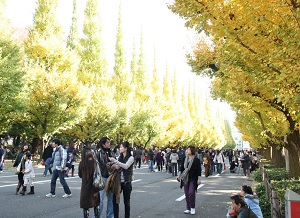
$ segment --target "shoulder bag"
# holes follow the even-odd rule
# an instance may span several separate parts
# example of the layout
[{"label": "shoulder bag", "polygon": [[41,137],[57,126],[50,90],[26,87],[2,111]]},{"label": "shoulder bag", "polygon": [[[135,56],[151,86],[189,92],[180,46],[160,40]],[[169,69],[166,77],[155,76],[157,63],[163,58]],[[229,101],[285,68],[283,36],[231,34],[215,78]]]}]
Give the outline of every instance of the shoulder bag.
[{"label": "shoulder bag", "polygon": [[15,169],[15,174],[19,174],[21,171],[21,167],[23,159],[23,157],[22,157],[19,164],[18,165]]},{"label": "shoulder bag", "polygon": [[103,181],[100,168],[95,153],[93,152],[94,161],[95,161],[94,167],[93,184],[95,191],[100,191],[104,189],[105,187],[104,181]]}]

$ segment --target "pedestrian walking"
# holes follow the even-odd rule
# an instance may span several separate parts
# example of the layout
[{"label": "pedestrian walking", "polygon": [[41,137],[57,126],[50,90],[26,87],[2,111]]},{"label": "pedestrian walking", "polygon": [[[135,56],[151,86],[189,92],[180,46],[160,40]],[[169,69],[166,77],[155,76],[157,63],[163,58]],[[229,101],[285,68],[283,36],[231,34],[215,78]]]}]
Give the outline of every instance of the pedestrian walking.
[{"label": "pedestrian walking", "polygon": [[51,169],[50,165],[52,158],[53,148],[51,142],[45,149],[42,155],[42,162],[44,162],[44,167],[45,167],[43,175],[45,178],[47,175],[48,170],[51,176],[52,174],[52,167]]},{"label": "pedestrian walking", "polygon": [[[132,155],[131,154],[131,148],[129,142],[126,141],[121,143],[120,148],[120,154],[121,152],[119,159],[117,160],[113,158],[109,158],[111,162],[116,165],[120,168],[120,175],[121,193],[123,190],[123,198],[125,209],[125,213],[124,218],[129,218],[130,216],[130,200],[132,188],[132,184],[133,168],[134,159]],[[117,195],[114,195],[113,201],[114,203],[114,218],[119,218],[119,199],[117,199]]]},{"label": "pedestrian walking", "polygon": [[29,143],[25,142],[22,146],[21,150],[18,152],[17,156],[13,165],[13,167],[18,167],[19,163],[20,165],[20,173],[19,171],[17,175],[18,177],[18,182],[15,194],[17,195],[18,194],[21,187],[23,187],[24,183],[24,174],[21,170],[25,168],[25,155],[28,150],[29,152]]},{"label": "pedestrian walking", "polygon": [[179,147],[177,154],[178,154],[178,158],[177,162],[178,166],[178,169],[180,169],[182,164],[183,164],[183,161],[185,157],[185,151],[181,148],[183,147]]},{"label": "pedestrian walking", "polygon": [[136,149],[135,154],[136,152],[135,163],[135,167],[136,165],[139,169],[141,166],[142,152],[141,148],[140,147],[139,145]]},{"label": "pedestrian walking", "polygon": [[176,151],[177,150],[173,149],[171,154],[170,156],[170,160],[171,166],[172,176],[177,176],[177,171],[178,173],[177,166],[179,160],[179,156]]},{"label": "pedestrian walking", "polygon": [[52,142],[52,146],[54,149],[54,151],[52,155],[52,161],[51,165],[53,165],[53,171],[51,179],[50,193],[47,194],[46,197],[56,197],[55,191],[56,189],[56,181],[58,177],[63,188],[65,193],[62,197],[64,198],[68,198],[72,196],[71,192],[67,183],[65,180],[65,176],[67,159],[67,153],[66,151],[61,144],[60,140],[55,138]]},{"label": "pedestrian walking", "polygon": [[163,170],[163,159],[164,157],[162,151],[161,153],[161,149],[159,149],[155,156],[156,164],[159,172]]},{"label": "pedestrian walking", "polygon": [[28,185],[30,188],[30,192],[27,194],[34,194],[34,186],[33,182],[35,178],[35,175],[33,165],[31,158],[31,154],[28,150],[25,155],[25,166],[23,170],[24,178],[24,183],[22,191],[21,190],[20,194],[25,195]]},{"label": "pedestrian walking", "polygon": [[205,150],[205,154],[203,160],[204,167],[205,171],[205,177],[208,177],[210,174],[211,161],[210,154],[208,150]]},{"label": "pedestrian walking", "polygon": [[100,202],[100,196],[99,191],[96,191],[93,185],[93,180],[95,168],[95,166],[97,163],[95,159],[94,158],[93,152],[95,152],[89,147],[84,147],[82,150],[81,156],[81,160],[79,164],[78,170],[78,174],[81,179],[82,179],[80,195],[80,206],[83,210],[84,218],[88,218],[89,216],[89,208],[93,208],[94,210],[94,216],[95,218],[99,218],[100,216],[99,206]]},{"label": "pedestrian walking", "polygon": [[183,212],[186,214],[190,214],[194,215],[196,213],[195,209],[196,193],[198,185],[201,184],[201,179],[200,181],[201,175],[200,160],[195,156],[196,150],[197,149],[193,146],[188,146],[187,150],[186,151],[187,156],[185,158],[180,170],[180,174],[177,178],[181,183],[181,188],[183,185],[184,189],[185,196],[186,202],[186,210]]},{"label": "pedestrian walking", "polygon": [[155,155],[153,150],[153,146],[150,146],[149,150],[148,151],[148,166],[149,172],[155,172],[154,169],[154,155]]},{"label": "pedestrian walking", "polygon": [[4,159],[6,152],[6,150],[4,148],[2,144],[0,144],[0,173],[4,172],[3,171],[4,165]]},{"label": "pedestrian walking", "polygon": [[72,142],[67,149],[67,153],[70,158],[69,162],[71,162],[66,166],[68,167],[66,173],[67,178],[69,176],[69,172],[71,169],[71,176],[74,177],[75,166],[77,154],[77,149],[75,147],[75,143]]},{"label": "pedestrian walking", "polygon": [[213,162],[216,164],[217,168],[217,173],[220,175],[221,174],[224,162],[224,157],[222,153],[221,154],[220,150],[217,149],[216,151],[216,155],[214,157]]},{"label": "pedestrian walking", "polygon": [[250,175],[250,170],[251,162],[250,157],[247,151],[244,151],[244,154],[242,158],[241,159],[243,169],[244,175],[249,177]]}]

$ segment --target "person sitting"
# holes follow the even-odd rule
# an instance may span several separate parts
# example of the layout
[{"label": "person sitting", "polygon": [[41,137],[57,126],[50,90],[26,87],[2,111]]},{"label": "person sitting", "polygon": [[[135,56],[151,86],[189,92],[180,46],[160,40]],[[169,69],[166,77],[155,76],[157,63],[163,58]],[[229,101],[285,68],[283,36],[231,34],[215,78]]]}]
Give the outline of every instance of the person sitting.
[{"label": "person sitting", "polygon": [[243,196],[246,203],[251,210],[256,214],[258,218],[263,218],[262,212],[260,207],[259,204],[259,200],[257,196],[253,192],[251,187],[247,185],[243,185],[241,188],[241,190],[240,195]]},{"label": "person sitting", "polygon": [[238,168],[238,163],[234,161],[232,161],[230,165],[230,172],[232,173],[236,173],[236,172]]},{"label": "person sitting", "polygon": [[258,216],[249,208],[244,200],[244,197],[240,195],[233,195],[235,196],[231,196],[232,204],[228,212],[227,217],[228,218],[258,218]]}]

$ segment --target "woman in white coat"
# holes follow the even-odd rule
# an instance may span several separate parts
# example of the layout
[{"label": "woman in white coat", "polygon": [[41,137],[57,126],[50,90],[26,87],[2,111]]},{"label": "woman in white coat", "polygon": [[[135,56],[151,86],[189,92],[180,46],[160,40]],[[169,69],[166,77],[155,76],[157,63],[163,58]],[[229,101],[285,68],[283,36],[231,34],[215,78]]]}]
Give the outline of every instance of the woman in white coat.
[{"label": "woman in white coat", "polygon": [[224,157],[222,153],[221,154],[220,150],[216,150],[216,154],[213,161],[214,161],[215,164],[216,162],[217,168],[217,173],[220,174],[221,174],[223,165],[224,163]]}]

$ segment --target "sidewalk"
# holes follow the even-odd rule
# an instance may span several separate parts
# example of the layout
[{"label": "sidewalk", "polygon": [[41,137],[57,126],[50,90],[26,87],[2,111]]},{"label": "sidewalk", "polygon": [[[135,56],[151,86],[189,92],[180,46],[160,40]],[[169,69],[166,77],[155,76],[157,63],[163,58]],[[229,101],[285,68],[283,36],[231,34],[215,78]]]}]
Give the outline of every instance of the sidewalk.
[{"label": "sidewalk", "polygon": [[240,191],[242,185],[248,185],[254,188],[256,184],[253,178],[252,173],[250,177],[244,176],[242,169],[239,173],[230,173],[228,160],[226,160],[226,170],[222,172],[222,174],[218,176],[216,172],[211,176],[207,177],[202,177],[202,183],[204,186],[199,190],[197,194],[197,198],[196,202],[198,210],[205,210],[199,213],[201,214],[196,217],[200,217],[204,215],[210,218],[215,218],[226,217],[227,209],[231,205],[231,201],[230,197]]}]

